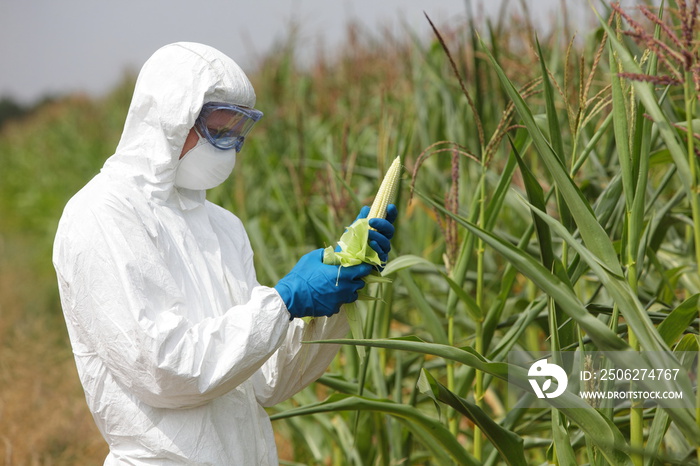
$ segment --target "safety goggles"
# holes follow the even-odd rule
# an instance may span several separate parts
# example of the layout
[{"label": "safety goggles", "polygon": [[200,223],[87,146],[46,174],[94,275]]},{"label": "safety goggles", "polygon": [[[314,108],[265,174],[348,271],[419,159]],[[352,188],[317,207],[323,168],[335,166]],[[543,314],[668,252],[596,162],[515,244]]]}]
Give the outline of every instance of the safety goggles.
[{"label": "safety goggles", "polygon": [[245,138],[256,122],[262,118],[263,113],[257,110],[230,104],[212,102],[204,104],[196,121],[195,126],[199,133],[218,149],[227,150],[234,148],[239,153],[243,145]]}]

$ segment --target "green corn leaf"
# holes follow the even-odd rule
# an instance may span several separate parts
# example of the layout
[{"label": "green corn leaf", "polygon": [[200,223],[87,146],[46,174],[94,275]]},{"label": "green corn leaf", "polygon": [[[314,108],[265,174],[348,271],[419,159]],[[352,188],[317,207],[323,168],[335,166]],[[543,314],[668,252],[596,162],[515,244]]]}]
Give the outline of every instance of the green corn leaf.
[{"label": "green corn leaf", "polygon": [[387,400],[377,400],[363,397],[334,394],[322,402],[293,409],[271,416],[272,420],[286,419],[290,417],[348,410],[353,411],[363,411],[382,412],[388,414],[401,421],[413,433],[421,438],[426,447],[431,450],[439,464],[448,464],[455,460],[460,465],[478,466],[479,462],[467,452],[464,448],[442,423],[424,414],[414,407]]},{"label": "green corn leaf", "polygon": [[402,270],[407,268],[411,268],[415,266],[423,266],[431,269],[436,269],[437,266],[433,263],[419,256],[407,254],[406,255],[402,255],[388,262],[386,266],[382,272],[382,276],[389,276]]},{"label": "green corn leaf", "polygon": [[[660,135],[667,147],[678,169],[678,175],[685,189],[686,195],[693,196],[691,173],[686,153],[676,131],[661,107],[652,84],[647,82],[637,81],[632,81],[635,92],[644,105],[646,111],[657,125]],[[615,32],[599,14],[594,10],[602,26],[608,34],[608,38],[618,57],[624,71],[639,74],[644,73],[632,54],[617,38]]]},{"label": "green corn leaf", "polygon": [[420,312],[426,329],[431,335],[435,342],[447,343],[448,339],[442,321],[434,309],[426,299],[424,294],[421,289],[417,286],[409,270],[403,269],[397,273],[406,290],[412,302]]},{"label": "green corn leaf", "polygon": [[[512,265],[538,285],[541,289],[555,300],[569,316],[576,320],[601,349],[624,351],[630,347],[602,322],[589,313],[569,287],[551,272],[545,268],[522,250],[488,232],[481,229],[458,216],[454,216],[455,220],[461,225],[480,237],[488,244],[507,258]],[[434,202],[433,206],[440,210],[441,206]]]},{"label": "green corn leaf", "polygon": [[552,409],[552,434],[554,442],[553,444],[556,456],[557,464],[570,464],[572,465],[577,463],[576,455],[573,448],[570,435],[565,426],[566,421],[562,413],[555,409]]},{"label": "green corn leaf", "polygon": [[[405,337],[403,338],[368,340],[351,340],[347,339],[319,341],[315,343],[329,343],[338,344],[361,345],[378,348],[409,351],[437,356],[464,364],[530,391],[531,386],[528,380],[527,372],[524,368],[501,362],[492,362],[477,353],[473,348],[467,347],[459,348],[451,346],[425,342],[415,337]],[[565,392],[557,398],[546,398],[545,401],[564,414],[582,429],[600,449],[601,453],[614,465],[631,465],[631,461],[624,451],[626,443],[619,429],[609,420],[605,418],[597,411],[593,409],[582,399],[570,392]]]},{"label": "green corn leaf", "polygon": [[[365,338],[362,315],[358,310],[357,307],[359,303],[354,302],[352,303],[344,304],[342,307],[346,314],[346,316],[353,338],[360,339]],[[362,361],[365,359],[366,353],[365,349],[357,348],[358,355]]]},{"label": "green corn leaf", "polygon": [[[663,410],[656,410],[654,417],[649,430],[647,441],[645,448],[647,458],[645,462],[645,466],[651,466],[655,464],[659,464],[659,452],[663,439],[671,424],[671,419],[667,411]],[[678,354],[682,365],[689,370],[693,363],[693,356],[698,350],[698,336],[689,334],[684,336],[674,350],[674,353]]]},{"label": "green corn leaf", "polygon": [[[535,176],[524,162],[516,148],[512,145],[513,154],[516,159],[523,177],[523,181],[525,186],[528,198],[532,204],[537,206],[542,209],[545,209],[545,199],[543,191]],[[550,270],[552,270],[554,259],[551,236],[549,228],[544,221],[533,215],[535,229],[539,242],[541,256],[543,265]]]},{"label": "green corn leaf", "polygon": [[628,322],[638,336],[643,347],[651,351],[671,351],[659,336],[647,315],[629,287],[622,277],[618,277],[610,273],[597,259],[593,254],[571,236],[559,222],[523,199],[524,203],[529,206],[531,211],[543,220],[579,254],[598,277],[615,299],[616,304],[620,307]]},{"label": "green corn leaf", "polygon": [[442,276],[448,284],[450,288],[460,300],[465,303],[467,311],[475,322],[482,322],[484,318],[484,313],[475,300],[465,292],[465,290],[461,287],[445,273],[441,272]]},{"label": "green corn leaf", "polygon": [[[563,144],[559,127],[556,109],[554,105],[553,92],[539,42],[537,42],[538,51],[542,71],[550,138],[555,152],[563,165],[565,162]],[[546,223],[533,214],[533,219],[540,249],[543,265],[561,279],[563,283],[568,285],[568,276],[564,273],[562,264],[555,258],[550,230]],[[559,412],[552,410],[552,432],[556,461],[562,464],[574,464],[576,459],[565,424],[565,420]],[[568,345],[574,341],[573,327],[569,325],[568,332],[557,328],[559,322],[564,320],[562,310],[555,303],[551,303],[549,311],[551,350],[556,353],[560,351],[560,344]],[[542,209],[546,209],[545,196],[541,186],[534,175],[522,159],[516,148],[511,144],[513,153],[518,163],[523,179],[528,197],[532,203]],[[570,223],[570,213],[561,196],[557,193],[557,201],[561,215],[565,222]]]},{"label": "green corn leaf", "polygon": [[[353,395],[359,392],[359,386],[357,382],[349,381],[342,376],[337,374],[326,373],[319,378],[317,382],[341,393]],[[363,391],[364,395],[371,398],[377,398],[376,394],[369,389],[365,388]]]},{"label": "green corn leaf", "polygon": [[613,245],[606,232],[597,220],[590,206],[579,189],[568,174],[564,166],[539,128],[529,107],[490,52],[488,48],[483,46],[502,85],[513,102],[520,117],[527,129],[539,154],[553,178],[559,192],[565,201],[578,227],[581,236],[589,249],[611,270],[618,275],[622,275],[622,271]]},{"label": "green corn leaf", "polygon": [[536,44],[540,65],[542,75],[545,100],[547,121],[549,130],[549,134],[552,144],[552,148],[563,164],[567,163],[566,162],[564,147],[559,122],[557,117],[558,113],[554,101],[554,91],[552,86],[542,50],[538,38],[536,38]]},{"label": "green corn leaf", "polygon": [[[510,190],[512,179],[516,166],[515,158],[511,155],[500,173],[500,178],[498,184],[494,190],[485,213],[485,224],[488,230],[492,230],[502,211],[503,205],[507,195]],[[531,140],[525,131],[516,133],[518,134],[512,142],[512,146],[521,151],[525,150],[530,146]]]},{"label": "green corn leaf", "polygon": [[[542,76],[542,84],[544,93],[549,136],[553,152],[558,158],[563,166],[566,166],[568,162],[564,148],[563,140],[558,118],[558,114],[554,99],[554,91],[541,47],[538,39],[536,37],[536,43]],[[561,194],[557,192],[556,197],[558,208],[564,224],[568,226],[573,224],[573,220],[571,214],[567,205],[562,198]]]},{"label": "green corn leaf", "polygon": [[[596,258],[570,235],[566,229],[558,222],[545,213],[530,205],[532,211],[546,221],[554,231],[572,246],[587,263],[591,269],[598,277],[620,309],[627,323],[634,331],[642,348],[645,349],[649,361],[646,365],[640,360],[640,367],[651,369],[661,367],[672,369],[679,369],[679,378],[671,383],[659,379],[656,386],[648,388],[665,391],[680,390],[685,393],[692,393],[693,390],[687,375],[676,361],[661,357],[662,354],[671,354],[671,350],[654,326],[627,282],[623,278],[615,276],[598,264]],[[670,417],[677,423],[679,428],[691,439],[700,438],[700,427],[695,423],[694,416],[690,408],[684,409],[668,409]],[[609,353],[613,359],[616,353]],[[594,335],[588,334],[595,341]]]},{"label": "green corn leaf", "polygon": [[418,387],[422,393],[437,401],[447,404],[476,424],[500,453],[506,463],[514,466],[527,465],[523,447],[523,439],[511,431],[504,428],[493,420],[477,405],[457,396],[434,378],[427,370],[423,369],[418,383]]},{"label": "green corn leaf", "polygon": [[[624,190],[625,203],[629,211],[633,203],[634,189],[634,179],[630,148],[630,141],[628,121],[628,112],[626,106],[625,97],[620,79],[614,71],[611,76],[612,82],[612,104],[613,124],[616,146]],[[617,70],[617,62],[612,52],[610,55],[610,65],[613,70]]]},{"label": "green corn leaf", "polygon": [[658,327],[658,331],[661,336],[668,345],[672,345],[683,333],[697,316],[698,303],[700,294],[695,294],[682,303],[673,310],[669,314]]}]

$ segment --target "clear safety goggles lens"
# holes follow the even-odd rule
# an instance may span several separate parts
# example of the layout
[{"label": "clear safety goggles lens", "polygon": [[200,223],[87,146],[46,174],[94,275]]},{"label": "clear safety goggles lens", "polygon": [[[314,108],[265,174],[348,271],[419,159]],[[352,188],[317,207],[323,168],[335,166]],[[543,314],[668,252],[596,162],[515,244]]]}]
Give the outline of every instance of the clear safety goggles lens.
[{"label": "clear safety goggles lens", "polygon": [[219,149],[224,150],[235,148],[238,153],[241,149],[246,136],[255,124],[264,114],[257,110],[224,103],[205,103],[195,124],[198,131],[213,145]]}]

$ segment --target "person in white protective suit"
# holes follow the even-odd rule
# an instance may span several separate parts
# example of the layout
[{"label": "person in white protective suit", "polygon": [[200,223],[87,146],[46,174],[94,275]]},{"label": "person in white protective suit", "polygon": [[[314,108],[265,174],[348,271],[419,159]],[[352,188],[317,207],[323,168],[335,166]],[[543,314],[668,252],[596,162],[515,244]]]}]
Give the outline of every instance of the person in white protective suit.
[{"label": "person in white protective suit", "polygon": [[[251,247],[243,225],[232,213],[205,200],[206,190],[223,182],[231,172],[246,135],[262,114],[254,109],[255,94],[250,82],[233,60],[209,46],[179,42],[159,49],[144,65],[138,77],[121,140],[100,172],[68,202],[58,225],[53,256],[66,323],[86,400],[98,427],[110,448],[105,465],[261,465],[278,463],[272,428],[264,408],[286,400],[320,376],[337,353],[337,345],[302,345],[302,341],[343,337],[349,328],[340,306],[355,299],[371,266],[365,264],[341,269],[322,263],[321,249],[305,254],[289,274],[271,288],[257,283]],[[385,260],[397,210],[392,206],[389,220],[374,220],[370,244]],[[299,317],[316,316],[309,325]]]}]

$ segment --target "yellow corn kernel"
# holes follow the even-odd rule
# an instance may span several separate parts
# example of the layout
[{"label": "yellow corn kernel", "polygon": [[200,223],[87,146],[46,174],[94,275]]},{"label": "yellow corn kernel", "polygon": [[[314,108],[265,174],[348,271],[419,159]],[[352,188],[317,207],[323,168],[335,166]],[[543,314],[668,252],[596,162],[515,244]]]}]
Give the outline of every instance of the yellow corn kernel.
[{"label": "yellow corn kernel", "polygon": [[397,156],[387,171],[383,179],[379,189],[370,210],[368,217],[368,219],[375,218],[386,218],[387,213],[386,210],[388,205],[394,202],[398,187],[401,169],[400,156]]}]

